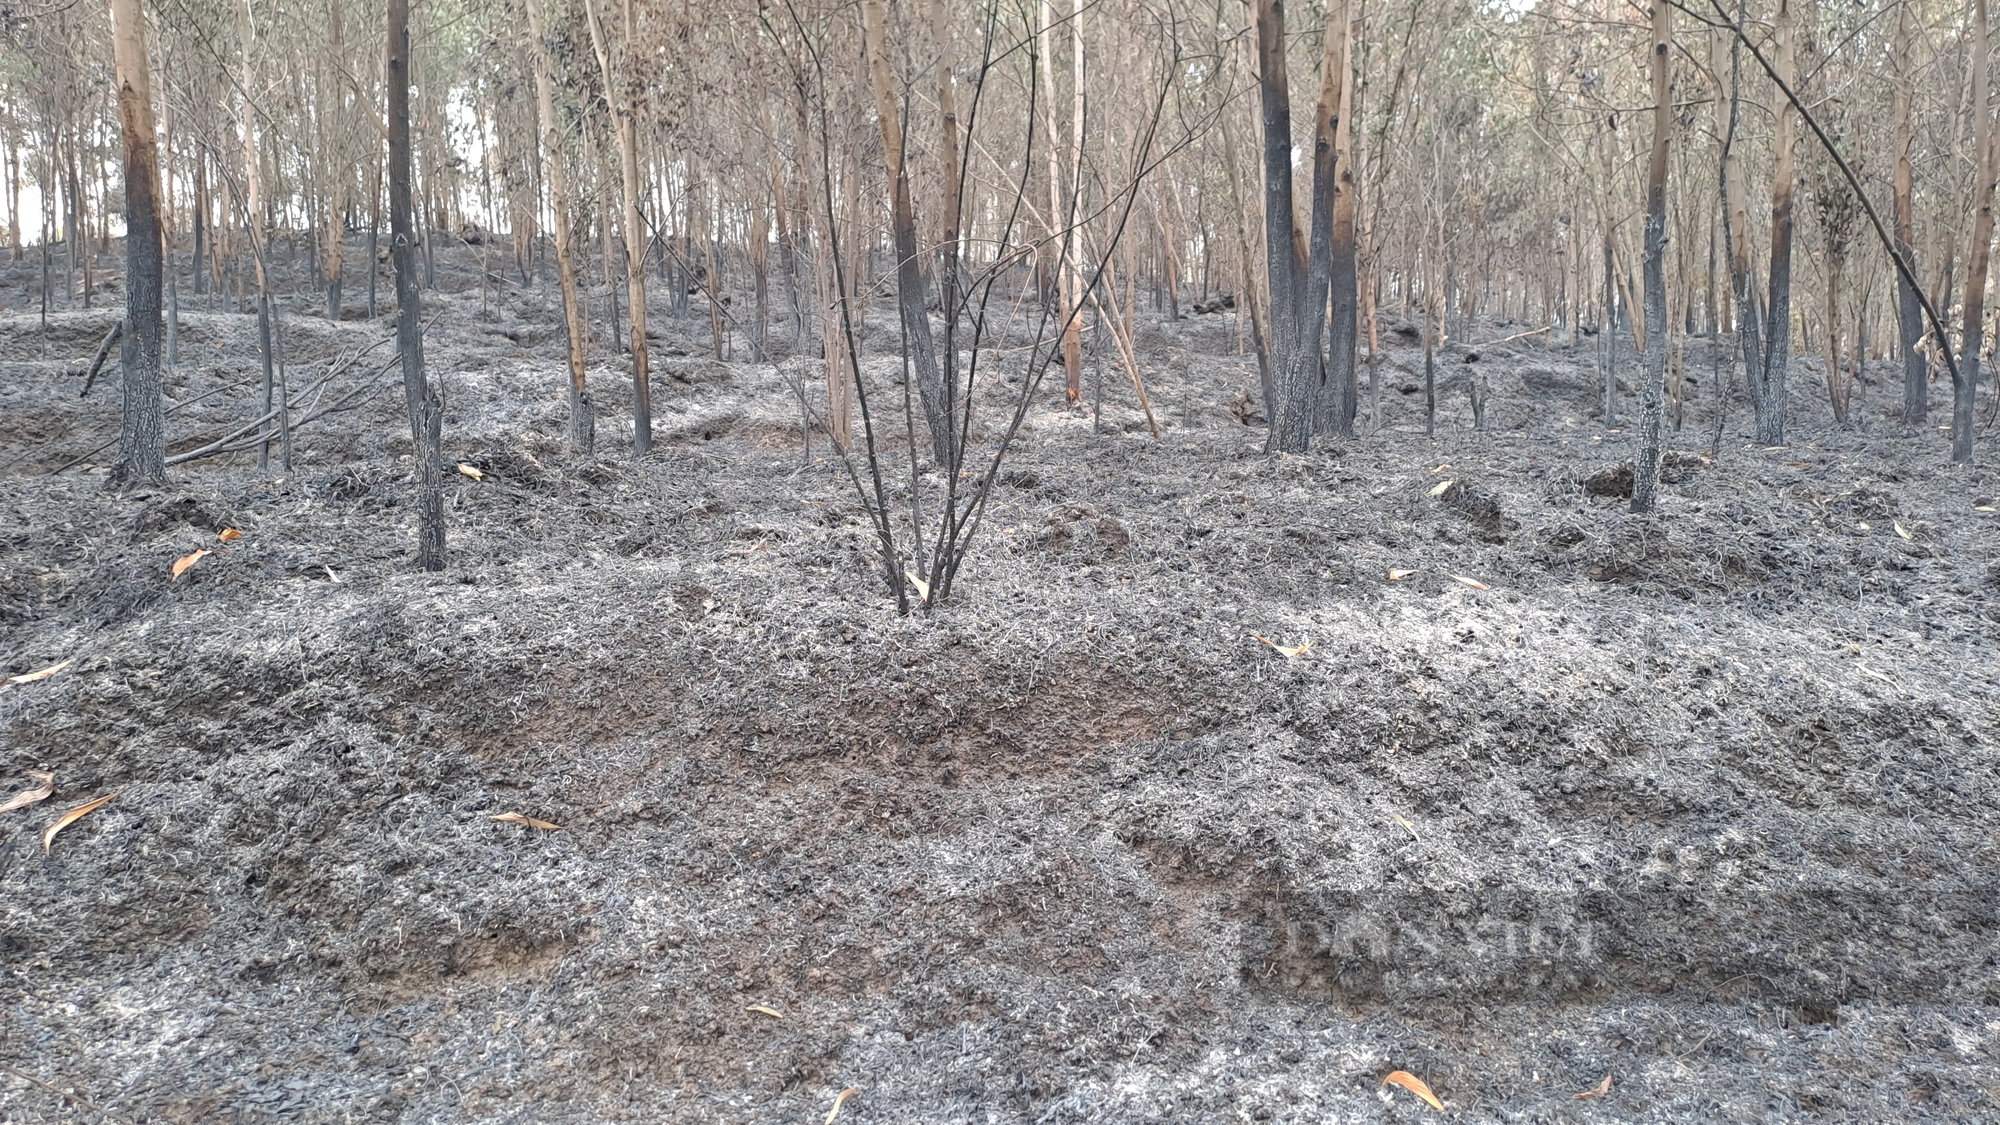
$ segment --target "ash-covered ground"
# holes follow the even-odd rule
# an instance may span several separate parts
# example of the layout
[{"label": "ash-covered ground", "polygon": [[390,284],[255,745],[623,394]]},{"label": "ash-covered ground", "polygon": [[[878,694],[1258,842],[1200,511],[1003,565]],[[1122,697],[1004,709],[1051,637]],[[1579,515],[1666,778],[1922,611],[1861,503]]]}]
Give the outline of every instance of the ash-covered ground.
[{"label": "ash-covered ground", "polygon": [[[447,269],[426,348],[447,385],[446,453],[484,473],[449,482],[449,571],[414,573],[407,430],[385,320],[328,322],[301,293],[285,319],[294,388],[375,344],[326,383],[288,471],[244,454],[177,465],[168,489],[103,490],[117,419],[116,370],[78,396],[119,297],[38,317],[24,266],[0,296],[0,671],[73,665],[0,694],[0,798],[55,773],[51,799],[0,815],[0,1121],[792,1122],[838,1119],[857,1122],[1420,1121],[1436,1114],[1382,1078],[1409,1070],[1464,1121],[2000,1121],[1995,642],[2000,606],[1993,472],[1947,468],[1944,436],[1884,416],[1897,391],[1866,385],[1852,425],[1832,426],[1809,362],[1794,369],[1791,445],[1757,448],[1738,400],[1710,457],[1715,384],[1701,343],[1658,514],[1638,519],[1614,493],[1635,445],[1636,394],[1619,433],[1598,417],[1593,354],[1485,323],[1444,361],[1437,437],[1424,437],[1414,334],[1385,335],[1382,427],[1302,456],[1267,456],[1234,314],[1155,319],[1140,332],[1160,438],[1150,436],[1107,342],[1077,410],[1050,383],[1037,395],[951,606],[900,618],[882,585],[871,525],[821,433],[802,434],[795,383],[814,363],[715,360],[705,311],[654,310],[656,452],[632,461],[623,357],[597,352],[598,459],[567,456],[560,320],[542,286],[487,286]],[[257,415],[255,319],[187,297],[169,395],[172,452],[220,439]],[[996,349],[981,416],[997,426],[1026,353]],[[878,403],[898,404],[886,302],[868,375]],[[1465,373],[1487,379],[1490,432],[1472,432]],[[110,793],[107,804],[42,842],[61,813]],[[173,582],[173,560],[212,550]]]}]

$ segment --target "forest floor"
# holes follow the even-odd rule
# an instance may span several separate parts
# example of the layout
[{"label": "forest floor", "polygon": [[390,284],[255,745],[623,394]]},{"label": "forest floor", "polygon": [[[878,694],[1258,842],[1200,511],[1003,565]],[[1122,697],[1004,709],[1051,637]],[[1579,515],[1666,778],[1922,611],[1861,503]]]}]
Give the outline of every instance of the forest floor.
[{"label": "forest floor", "polygon": [[[864,1122],[1421,1121],[1435,1113],[1382,1078],[1411,1071],[1462,1121],[2000,1121],[2000,789],[1996,474],[1947,468],[1944,437],[1883,417],[1893,391],[1868,385],[1852,425],[1832,426],[1807,365],[1794,371],[1792,445],[1755,447],[1739,401],[1711,458],[1712,395],[1696,393],[1652,518],[1608,495],[1635,439],[1598,418],[1591,346],[1478,345],[1527,327],[1485,322],[1445,369],[1486,373],[1491,429],[1473,433],[1463,391],[1447,380],[1435,439],[1421,428],[1420,351],[1390,333],[1381,430],[1300,456],[1267,456],[1233,314],[1153,321],[1141,333],[1162,437],[1152,438],[1106,355],[1101,420],[1041,389],[950,607],[901,618],[882,588],[868,521],[818,433],[804,446],[791,379],[807,367],[714,360],[706,320],[654,310],[656,452],[631,460],[622,361],[596,368],[600,458],[567,458],[559,321],[540,288],[491,293],[448,273],[427,347],[447,386],[447,455],[483,471],[448,482],[449,570],[414,573],[407,430],[383,321],[287,318],[294,382],[374,343],[327,391],[380,390],[300,431],[294,470],[258,470],[250,454],[176,466],[171,487],[111,495],[101,487],[117,422],[116,369],[78,396],[118,297],[38,318],[22,272],[0,278],[0,674],[75,661],[47,679],[0,688],[0,799],[53,771],[53,797],[0,815],[0,1121],[817,1122]],[[171,448],[192,449],[256,416],[254,318],[189,302],[169,391]],[[1018,387],[1020,354],[997,352],[986,418]],[[112,795],[34,855],[63,811]],[[174,559],[212,551],[171,582]]]}]

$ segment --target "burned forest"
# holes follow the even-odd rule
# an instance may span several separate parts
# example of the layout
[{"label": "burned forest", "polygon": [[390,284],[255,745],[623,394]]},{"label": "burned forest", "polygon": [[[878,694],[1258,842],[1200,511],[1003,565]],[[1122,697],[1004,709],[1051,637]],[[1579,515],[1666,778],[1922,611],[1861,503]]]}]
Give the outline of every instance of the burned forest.
[{"label": "burned forest", "polygon": [[422,1123],[2000,1122],[2000,496],[1991,365],[1999,137],[1990,0],[393,0],[19,0],[0,11],[0,1123]]}]

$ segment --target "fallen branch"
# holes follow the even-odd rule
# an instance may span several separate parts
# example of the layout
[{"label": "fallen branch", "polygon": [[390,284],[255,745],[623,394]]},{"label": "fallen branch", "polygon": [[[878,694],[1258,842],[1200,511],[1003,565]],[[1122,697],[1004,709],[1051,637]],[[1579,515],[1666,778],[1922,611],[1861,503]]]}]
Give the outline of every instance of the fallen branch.
[{"label": "fallen branch", "polygon": [[108,357],[110,350],[122,336],[125,322],[121,319],[114,324],[100,345],[89,369],[86,381],[79,397],[87,397],[101,369]]},{"label": "fallen branch", "polygon": [[1540,328],[1529,330],[1499,339],[1487,342],[1477,346],[1488,347],[1509,342],[1531,336],[1549,334],[1555,326],[1551,325]]}]

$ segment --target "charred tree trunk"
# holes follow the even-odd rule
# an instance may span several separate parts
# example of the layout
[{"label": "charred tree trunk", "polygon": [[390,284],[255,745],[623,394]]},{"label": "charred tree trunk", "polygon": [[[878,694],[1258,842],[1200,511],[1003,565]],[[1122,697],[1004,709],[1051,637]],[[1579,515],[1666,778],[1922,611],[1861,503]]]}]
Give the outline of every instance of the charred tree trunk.
[{"label": "charred tree trunk", "polygon": [[442,498],[441,397],[427,377],[424,365],[416,237],[413,218],[408,0],[389,0],[387,12],[387,88],[388,176],[391,245],[398,309],[397,335],[413,444],[412,455],[418,517],[417,568],[437,572],[445,566],[445,533]]},{"label": "charred tree trunk", "polygon": [[594,456],[595,425],[585,368],[587,335],[583,305],[579,297],[572,241],[573,233],[567,162],[555,108],[553,79],[540,0],[527,0],[526,6],[533,52],[539,125],[542,136],[543,162],[550,194],[559,288],[563,308],[569,371],[569,410],[568,444],[573,455],[586,458]]},{"label": "charred tree trunk", "polygon": [[1895,159],[1892,194],[1895,252],[1903,261],[1906,270],[1897,273],[1897,316],[1903,364],[1903,422],[1916,427],[1928,422],[1928,365],[1919,347],[1925,331],[1920,299],[1912,280],[1916,275],[1913,202],[1913,176],[1910,156],[1913,140],[1911,113],[1912,91],[1910,56],[1909,4],[1899,3],[1893,52],[1896,70],[1894,104],[1895,126]]},{"label": "charred tree trunk", "polygon": [[1330,262],[1331,320],[1328,357],[1316,431],[1351,439],[1358,406],[1356,367],[1358,340],[1358,296],[1356,262],[1355,213],[1358,183],[1352,158],[1352,125],[1355,97],[1351,54],[1353,39],[1349,5],[1343,0],[1330,7],[1327,34],[1339,38],[1337,69],[1338,93],[1334,136]]},{"label": "charred tree trunk", "polygon": [[[1742,181],[1741,164],[1735,146],[1741,122],[1741,37],[1731,38],[1730,101],[1728,123],[1723,140],[1719,184],[1724,212],[1725,255],[1728,261],[1739,348],[1745,364],[1746,383],[1757,417],[1764,417],[1765,381],[1763,371],[1762,320],[1750,258],[1747,192]],[[1740,28],[1745,14],[1745,0],[1738,0],[1737,23]],[[1727,408],[1726,399],[1718,404],[1718,434],[1721,415]]]},{"label": "charred tree trunk", "polygon": [[[645,456],[652,444],[644,262],[647,244],[639,206],[640,183],[637,153],[638,140],[629,93],[623,92],[611,64],[608,46],[594,2],[586,0],[584,7],[613,120],[615,141],[619,152],[623,214],[622,218],[628,295],[629,336],[634,397],[634,456]],[[634,33],[631,4],[628,0],[625,7],[625,41],[628,50]],[[607,274],[611,267],[607,246]]]},{"label": "charred tree trunk", "polygon": [[954,390],[942,379],[926,306],[926,286],[917,239],[916,218],[902,144],[901,116],[892,91],[885,35],[885,16],[881,0],[864,0],[862,6],[865,48],[892,194],[892,237],[897,260],[898,308],[937,463],[955,470],[960,457],[952,420],[955,415]]},{"label": "charred tree trunk", "polygon": [[1666,244],[1666,181],[1673,114],[1670,94],[1671,8],[1666,0],[1654,0],[1652,11],[1651,85],[1654,100],[1651,156],[1649,161],[1643,278],[1647,325],[1645,382],[1642,393],[1641,443],[1636,463],[1632,511],[1647,514],[1655,508],[1661,455],[1661,434],[1668,332],[1667,299],[1664,263]]},{"label": "charred tree trunk", "polygon": [[[1786,391],[1790,343],[1792,247],[1794,228],[1794,156],[1797,112],[1787,102],[1779,104],[1774,146],[1775,153],[1772,189],[1769,294],[1764,326],[1764,356],[1759,370],[1750,373],[1760,389],[1753,397],[1756,411],[1756,440],[1765,445],[1783,445],[1787,410]],[[1778,0],[1774,65],[1787,86],[1795,85],[1794,17],[1790,0]]]},{"label": "charred tree trunk", "polygon": [[165,481],[163,383],[160,363],[162,254],[158,193],[158,156],[143,17],[139,0],[113,0],[111,5],[115,72],[124,154],[124,177],[127,224],[126,326],[122,346],[122,406],[118,456],[110,475],[113,486]]},{"label": "charred tree trunk", "polygon": [[1270,283],[1276,414],[1272,419],[1269,446],[1273,452],[1302,452],[1309,447],[1313,416],[1312,407],[1321,382],[1319,347],[1329,280],[1327,273],[1308,264],[1330,258],[1331,227],[1330,184],[1332,169],[1332,106],[1323,98],[1316,114],[1311,258],[1300,253],[1294,206],[1290,99],[1286,64],[1284,0],[1257,0],[1256,23],[1265,179],[1266,257]]},{"label": "charred tree trunk", "polygon": [[1974,452],[1974,407],[1981,370],[1985,297],[1995,222],[1993,208],[1996,178],[2000,178],[2000,161],[1996,161],[1989,95],[1990,33],[1986,0],[1973,0],[1974,36],[1971,66],[1971,108],[1975,121],[1974,138],[1977,168],[1973,202],[1974,222],[1967,257],[1963,303],[1963,323],[1958,377],[1954,380],[1951,435],[1953,463],[1970,463]]},{"label": "charred tree trunk", "polygon": [[[959,151],[959,126],[952,65],[951,33],[944,0],[931,0],[929,12],[938,51],[939,98],[944,189],[941,244],[939,251],[939,281],[944,345],[942,383],[954,396],[959,383],[957,340],[960,292],[960,226],[964,209],[962,174]],[[955,432],[960,425],[955,417],[949,420]]]}]

